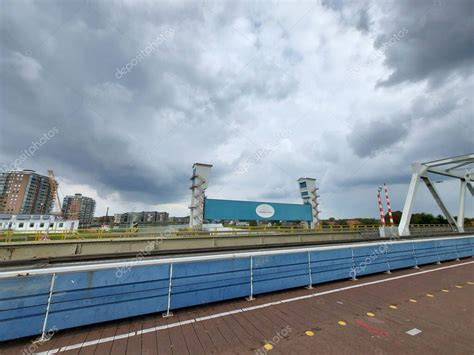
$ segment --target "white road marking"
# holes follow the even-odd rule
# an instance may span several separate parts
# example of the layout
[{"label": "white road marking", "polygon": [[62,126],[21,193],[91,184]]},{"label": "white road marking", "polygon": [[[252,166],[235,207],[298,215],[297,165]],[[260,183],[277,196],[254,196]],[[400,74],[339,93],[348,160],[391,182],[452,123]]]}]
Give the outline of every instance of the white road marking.
[{"label": "white road marking", "polygon": [[[127,338],[142,334],[177,327],[186,324],[204,321],[210,319],[226,316],[236,313],[246,312],[271,306],[315,297],[319,297],[325,295],[343,291],[382,283],[405,278],[457,267],[473,264],[473,261],[463,263],[454,265],[439,267],[434,269],[421,271],[374,281],[358,284],[310,294],[305,296],[289,298],[283,300],[230,311],[218,313],[212,315],[164,325],[150,328],[135,332],[128,333],[111,337],[66,346],[39,353],[36,354],[40,355],[53,354],[60,352],[98,344],[112,341],[116,339],[120,339]],[[406,333],[416,330],[419,332],[414,335],[422,332],[415,328]]]},{"label": "white road marking", "polygon": [[414,336],[422,332],[422,331],[416,328],[414,328],[406,332],[408,334],[412,336]]}]

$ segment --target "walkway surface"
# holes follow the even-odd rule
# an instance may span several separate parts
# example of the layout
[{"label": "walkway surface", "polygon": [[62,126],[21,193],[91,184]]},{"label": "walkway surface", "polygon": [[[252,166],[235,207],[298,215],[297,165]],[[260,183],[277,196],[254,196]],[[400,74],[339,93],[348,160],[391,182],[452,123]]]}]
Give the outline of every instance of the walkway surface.
[{"label": "walkway surface", "polygon": [[312,289],[297,289],[257,296],[254,301],[236,300],[201,306],[175,311],[173,317],[163,318],[160,314],[156,314],[56,332],[48,342],[34,343],[34,339],[24,339],[0,344],[0,354],[48,353],[81,354],[205,354],[213,353],[232,354],[270,353],[281,354],[352,354],[356,353],[373,354],[474,354],[474,261],[469,258],[460,261],[426,266],[422,268],[399,270],[389,275],[382,274],[360,278],[356,281],[334,282],[316,286]]}]

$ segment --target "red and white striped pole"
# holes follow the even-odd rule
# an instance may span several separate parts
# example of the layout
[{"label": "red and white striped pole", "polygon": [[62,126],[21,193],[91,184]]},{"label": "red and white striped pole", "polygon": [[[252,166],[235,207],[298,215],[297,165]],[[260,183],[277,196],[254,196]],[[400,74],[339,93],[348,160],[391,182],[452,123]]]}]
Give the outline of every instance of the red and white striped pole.
[{"label": "red and white striped pole", "polygon": [[381,199],[381,193],[380,195],[381,189],[382,188],[378,188],[377,196],[379,209],[380,214],[380,218],[382,227],[386,226],[385,225],[385,219],[384,214],[383,207]]},{"label": "red and white striped pole", "polygon": [[390,226],[393,226],[394,224],[391,207],[390,200],[388,192],[388,189],[386,183],[384,183],[385,199],[386,197],[387,208],[390,222]]}]

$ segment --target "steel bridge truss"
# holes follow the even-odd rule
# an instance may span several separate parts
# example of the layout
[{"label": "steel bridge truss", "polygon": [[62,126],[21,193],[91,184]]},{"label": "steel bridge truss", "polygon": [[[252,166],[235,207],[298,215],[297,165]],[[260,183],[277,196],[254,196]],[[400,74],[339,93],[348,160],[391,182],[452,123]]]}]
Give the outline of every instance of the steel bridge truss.
[{"label": "steel bridge truss", "polygon": [[[471,183],[474,179],[472,171],[472,167],[474,163],[474,153],[455,157],[423,163],[414,163],[412,166],[413,172],[406,199],[399,227],[399,236],[406,236],[410,235],[409,227],[412,214],[413,205],[417,190],[421,181],[425,184],[446,218],[449,224],[454,232],[464,232],[465,198],[467,188],[470,192],[471,196],[474,196],[474,189]],[[454,218],[447,208],[434,185],[427,173],[435,174],[460,180],[460,186],[457,218]]]}]

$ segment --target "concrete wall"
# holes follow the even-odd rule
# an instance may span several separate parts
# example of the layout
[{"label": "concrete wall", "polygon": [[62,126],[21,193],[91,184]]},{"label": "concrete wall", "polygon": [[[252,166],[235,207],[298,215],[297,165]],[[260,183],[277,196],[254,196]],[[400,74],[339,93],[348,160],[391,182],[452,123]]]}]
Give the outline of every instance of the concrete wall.
[{"label": "concrete wall", "polygon": [[[370,235],[357,232],[345,232],[328,234],[319,233],[315,234],[290,234],[251,236],[225,236],[211,237],[207,236],[197,237],[138,238],[83,240],[20,242],[0,243],[0,262],[13,261],[22,261],[47,258],[81,256],[89,256],[107,254],[134,253],[145,252],[149,254],[158,251],[181,251],[197,249],[224,247],[244,247],[281,244],[281,245],[297,243],[297,242],[310,243],[366,239]],[[376,230],[372,235],[374,239],[378,238]]]}]

